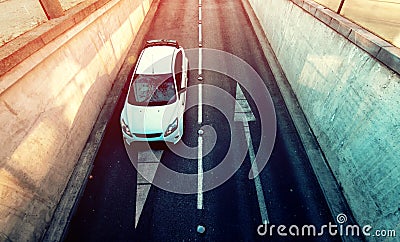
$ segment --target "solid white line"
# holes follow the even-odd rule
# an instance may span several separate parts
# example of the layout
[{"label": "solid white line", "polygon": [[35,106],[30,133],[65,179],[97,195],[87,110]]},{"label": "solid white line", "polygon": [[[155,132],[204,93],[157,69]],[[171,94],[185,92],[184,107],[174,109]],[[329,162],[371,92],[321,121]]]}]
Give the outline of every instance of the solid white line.
[{"label": "solid white line", "polygon": [[203,140],[201,136],[199,136],[198,139],[198,184],[197,203],[197,209],[203,209],[203,166],[202,162],[203,152]]},{"label": "solid white line", "polygon": [[[254,179],[256,190],[258,201],[261,216],[262,220],[262,223],[267,224],[269,223],[269,220],[263,191],[259,175],[257,175]],[[257,164],[253,161],[255,161],[255,155],[250,132],[247,120],[243,120],[245,134],[249,150],[248,149],[251,163],[251,168],[253,173],[255,174],[259,174]]]},{"label": "solid white line", "polygon": [[203,113],[202,108],[202,84],[200,84],[202,83],[198,84],[198,100],[199,98],[198,103],[198,124],[202,124],[202,111]]}]

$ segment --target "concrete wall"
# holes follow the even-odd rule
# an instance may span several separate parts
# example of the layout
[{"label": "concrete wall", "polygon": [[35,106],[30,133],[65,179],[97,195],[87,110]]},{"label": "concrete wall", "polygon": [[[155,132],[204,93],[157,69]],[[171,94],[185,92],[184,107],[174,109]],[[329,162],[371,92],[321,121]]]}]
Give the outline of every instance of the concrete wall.
[{"label": "concrete wall", "polygon": [[400,130],[400,78],[399,49],[380,39],[358,26],[313,2],[305,0],[249,0],[262,26],[280,64],[298,100],[336,178],[340,184],[357,221],[361,225],[371,224],[374,229],[396,229],[400,232]]},{"label": "concrete wall", "polygon": [[[39,240],[48,224],[93,126],[127,52],[153,0],[108,0],[106,1],[87,1],[77,9],[67,12],[67,16],[55,20],[29,32],[1,48],[0,73],[0,155],[0,241],[10,239],[14,241],[35,241]],[[34,36],[33,41],[22,41]]]}]

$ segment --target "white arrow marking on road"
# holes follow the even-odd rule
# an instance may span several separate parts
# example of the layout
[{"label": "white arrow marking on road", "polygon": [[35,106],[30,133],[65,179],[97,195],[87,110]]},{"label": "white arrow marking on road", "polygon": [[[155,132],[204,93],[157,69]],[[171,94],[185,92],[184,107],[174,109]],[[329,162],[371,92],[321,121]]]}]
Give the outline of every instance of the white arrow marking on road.
[{"label": "white arrow marking on road", "polygon": [[[251,121],[255,121],[256,119],[239,85],[237,83],[236,90],[236,99],[235,106],[234,121],[238,121],[243,122],[244,130],[248,147],[249,157],[250,157],[251,167],[253,174],[259,174],[257,164],[253,161],[255,161],[255,154],[252,142],[251,135],[248,122]],[[254,179],[260,212],[262,220],[262,223],[267,224],[269,223],[268,215],[266,206],[265,201],[263,190],[260,179],[258,175]]]},{"label": "white arrow marking on road", "polygon": [[234,121],[239,121],[244,122],[255,121],[256,119],[254,115],[251,110],[246,98],[243,93],[239,85],[237,83],[236,90],[236,97],[235,108]]},{"label": "white arrow marking on road", "polygon": [[139,152],[138,156],[137,175],[137,181],[136,204],[135,227],[136,228],[149,192],[151,187],[151,184],[154,178],[161,158],[163,151],[161,150],[146,150],[148,151]]}]

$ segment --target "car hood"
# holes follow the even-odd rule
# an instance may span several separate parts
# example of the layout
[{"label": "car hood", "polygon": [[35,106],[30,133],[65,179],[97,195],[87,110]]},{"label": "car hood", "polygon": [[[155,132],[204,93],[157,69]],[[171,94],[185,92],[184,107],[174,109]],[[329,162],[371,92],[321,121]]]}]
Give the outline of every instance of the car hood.
[{"label": "car hood", "polygon": [[130,131],[133,133],[145,134],[156,133],[163,133],[172,122],[177,118],[177,114],[178,102],[171,104],[160,106],[138,106],[132,105],[126,102],[123,112],[122,112],[125,123],[129,126]]}]

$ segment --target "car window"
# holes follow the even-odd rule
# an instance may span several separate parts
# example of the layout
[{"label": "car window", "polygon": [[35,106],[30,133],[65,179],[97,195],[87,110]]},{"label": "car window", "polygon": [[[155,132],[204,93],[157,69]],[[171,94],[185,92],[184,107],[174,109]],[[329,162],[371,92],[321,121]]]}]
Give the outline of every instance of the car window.
[{"label": "car window", "polygon": [[135,75],[128,96],[128,103],[139,106],[157,106],[166,105],[172,103],[176,101],[176,94],[174,81],[171,74],[161,74],[157,75]]},{"label": "car window", "polygon": [[179,91],[182,86],[181,84],[182,80],[182,68],[183,58],[182,51],[179,51],[176,56],[175,64],[174,68],[176,83],[177,87],[178,85],[178,89]]}]

